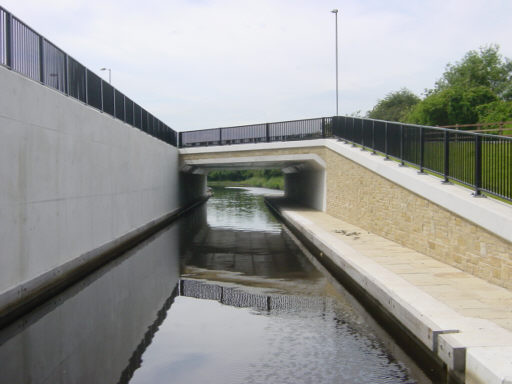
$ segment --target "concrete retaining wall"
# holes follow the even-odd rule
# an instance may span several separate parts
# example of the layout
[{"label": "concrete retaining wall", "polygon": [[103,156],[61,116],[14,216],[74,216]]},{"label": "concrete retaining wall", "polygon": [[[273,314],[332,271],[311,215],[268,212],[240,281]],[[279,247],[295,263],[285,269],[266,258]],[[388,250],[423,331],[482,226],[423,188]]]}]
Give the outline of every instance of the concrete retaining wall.
[{"label": "concrete retaining wall", "polygon": [[[12,292],[22,283],[26,283],[110,242],[171,214],[204,194],[204,176],[179,175],[177,149],[141,131],[66,96],[4,68],[0,69],[0,299],[8,291]],[[187,190],[180,190],[180,185],[188,186]]]}]

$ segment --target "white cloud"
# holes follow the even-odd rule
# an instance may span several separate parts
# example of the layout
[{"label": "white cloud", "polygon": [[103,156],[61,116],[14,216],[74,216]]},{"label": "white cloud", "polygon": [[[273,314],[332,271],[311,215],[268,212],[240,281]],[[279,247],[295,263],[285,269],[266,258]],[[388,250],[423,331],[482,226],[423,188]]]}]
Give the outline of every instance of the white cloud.
[{"label": "white cloud", "polygon": [[434,84],[448,62],[459,60],[467,51],[489,43],[499,43],[504,56],[512,57],[512,27],[508,21],[512,8],[511,1],[486,0],[381,1],[377,0],[315,1],[268,0],[250,1],[185,0],[175,1],[68,1],[4,0],[4,6],[78,60],[93,70],[104,66],[111,67],[114,85],[171,126],[181,130],[331,115],[335,112],[334,61],[334,16],[329,10],[339,7],[341,73],[340,78],[341,112],[366,111],[387,93],[405,86],[418,93]]}]

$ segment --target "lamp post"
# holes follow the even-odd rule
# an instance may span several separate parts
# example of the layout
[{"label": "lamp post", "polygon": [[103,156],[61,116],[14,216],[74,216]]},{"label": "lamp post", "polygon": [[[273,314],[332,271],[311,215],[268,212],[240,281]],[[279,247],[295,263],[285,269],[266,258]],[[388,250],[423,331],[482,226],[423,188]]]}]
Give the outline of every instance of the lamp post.
[{"label": "lamp post", "polygon": [[104,68],[106,67],[102,68],[99,70],[104,71],[108,71],[109,75],[109,84],[111,84],[111,69],[109,68]]},{"label": "lamp post", "polygon": [[339,115],[338,110],[338,104],[339,106],[338,97],[338,9],[334,9],[330,12],[334,13],[335,17],[335,42],[336,62],[336,116],[338,116]]}]

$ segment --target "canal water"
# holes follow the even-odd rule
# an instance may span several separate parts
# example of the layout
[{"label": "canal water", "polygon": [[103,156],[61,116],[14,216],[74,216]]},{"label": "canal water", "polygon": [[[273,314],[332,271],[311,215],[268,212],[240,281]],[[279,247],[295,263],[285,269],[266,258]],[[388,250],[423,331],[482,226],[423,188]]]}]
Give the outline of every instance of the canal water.
[{"label": "canal water", "polygon": [[262,194],[269,191],[252,189],[214,189],[214,195],[207,203],[22,318],[0,331],[0,383],[329,383],[358,384],[371,383],[433,383],[372,319],[348,293],[303,252],[265,206]]}]

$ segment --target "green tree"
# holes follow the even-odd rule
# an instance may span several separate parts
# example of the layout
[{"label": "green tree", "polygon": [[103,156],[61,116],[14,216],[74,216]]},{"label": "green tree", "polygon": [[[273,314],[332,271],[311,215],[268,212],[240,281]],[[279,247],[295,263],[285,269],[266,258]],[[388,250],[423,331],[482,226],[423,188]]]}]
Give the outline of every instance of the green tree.
[{"label": "green tree", "polygon": [[508,121],[512,121],[512,101],[497,100],[493,102],[486,104],[481,105],[476,108],[479,118],[478,123],[490,123]]},{"label": "green tree", "polygon": [[512,101],[512,61],[507,58],[503,58],[497,45],[482,46],[478,51],[473,50],[468,52],[461,61],[452,64],[448,64],[442,77],[436,83],[434,89],[427,90],[425,99],[416,105],[407,117],[407,121],[419,124],[435,125],[470,124],[481,122],[487,122],[493,119],[501,119],[508,116],[507,101]]},{"label": "green tree", "polygon": [[407,118],[408,122],[426,125],[441,126],[455,124],[470,124],[478,122],[479,118],[477,107],[483,104],[487,104],[497,101],[497,97],[490,88],[484,86],[480,86],[467,89],[455,86],[451,86],[428,96],[414,107]]},{"label": "green tree", "polygon": [[512,61],[508,58],[503,58],[499,51],[499,45],[488,45],[480,48],[478,51],[472,50],[467,53],[462,60],[453,64],[448,64],[444,73],[441,79],[437,81],[434,90],[427,91],[430,94],[452,87],[458,87],[464,89],[469,89],[482,86],[490,88],[500,99],[507,100],[512,100]]},{"label": "green tree", "polygon": [[420,98],[406,88],[403,88],[398,91],[388,93],[385,98],[378,101],[371,111],[368,111],[367,116],[374,119],[378,119],[392,121],[406,122],[408,115],[413,107],[420,102]]}]

